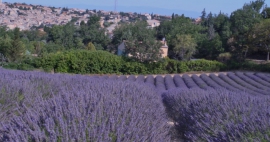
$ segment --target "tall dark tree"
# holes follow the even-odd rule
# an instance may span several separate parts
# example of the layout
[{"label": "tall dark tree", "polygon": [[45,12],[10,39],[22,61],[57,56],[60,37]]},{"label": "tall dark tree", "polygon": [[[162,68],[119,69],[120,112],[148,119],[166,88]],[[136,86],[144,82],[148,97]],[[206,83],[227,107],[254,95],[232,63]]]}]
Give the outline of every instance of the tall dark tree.
[{"label": "tall dark tree", "polygon": [[214,24],[213,14],[210,12],[207,16],[207,25],[209,28],[209,26]]},{"label": "tall dark tree", "polygon": [[201,13],[202,14],[201,17],[202,22],[204,22],[206,19],[206,12],[205,7]]},{"label": "tall dark tree", "polygon": [[7,58],[9,62],[20,62],[23,57],[25,53],[25,46],[21,40],[20,37],[20,30],[19,28],[15,28],[13,31],[13,37],[11,38],[7,35],[6,35],[0,39],[0,52]]},{"label": "tall dark tree", "polygon": [[205,7],[201,13],[201,17],[200,15],[201,20],[200,24],[204,27],[207,27],[208,23],[207,22],[207,14],[205,9]]},{"label": "tall dark tree", "polygon": [[265,6],[265,7],[261,13],[263,18],[266,19],[270,18],[270,7]]},{"label": "tall dark tree", "polygon": [[172,20],[176,19],[175,18],[175,14],[173,12],[172,16]]}]

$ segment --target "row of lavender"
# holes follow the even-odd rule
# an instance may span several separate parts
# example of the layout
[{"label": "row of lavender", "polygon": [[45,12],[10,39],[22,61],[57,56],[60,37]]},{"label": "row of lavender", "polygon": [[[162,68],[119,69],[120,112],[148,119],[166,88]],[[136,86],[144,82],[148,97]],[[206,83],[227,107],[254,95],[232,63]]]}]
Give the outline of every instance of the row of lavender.
[{"label": "row of lavender", "polygon": [[177,134],[185,141],[206,141],[211,142],[248,141],[270,141],[270,122],[269,120],[270,114],[269,110],[270,96],[257,96],[251,95],[245,92],[238,92],[219,89],[212,90],[192,89],[173,89],[163,93],[163,101],[166,107],[166,112],[174,122]]},{"label": "row of lavender", "polygon": [[11,141],[51,141],[53,142],[60,141],[64,142],[69,141],[102,141],[106,142],[139,141],[170,141],[169,128],[164,107],[163,108],[161,97],[157,97],[157,93],[153,87],[132,82],[126,83],[121,81],[109,80],[78,75],[49,74],[36,72],[12,71],[0,69],[0,142]]},{"label": "row of lavender", "polygon": [[133,75],[129,76],[130,77],[124,76],[119,76],[119,77],[115,75],[110,77],[104,75],[102,78],[113,80],[130,81],[140,82],[140,83],[144,82],[151,85],[156,87],[159,92],[165,92],[163,91],[176,88],[187,89],[202,89],[206,90],[213,89],[226,89],[232,91],[242,91],[247,92],[254,95],[269,95],[270,87],[270,78],[267,74],[257,73],[246,73],[238,72],[234,73],[230,72],[226,74],[220,73],[218,75],[212,74],[208,75],[204,74],[198,75],[192,75],[190,76],[186,74],[182,75],[183,76],[178,75],[170,76],[172,75],[160,76],[155,77],[151,75],[146,76],[140,75],[137,77]]}]

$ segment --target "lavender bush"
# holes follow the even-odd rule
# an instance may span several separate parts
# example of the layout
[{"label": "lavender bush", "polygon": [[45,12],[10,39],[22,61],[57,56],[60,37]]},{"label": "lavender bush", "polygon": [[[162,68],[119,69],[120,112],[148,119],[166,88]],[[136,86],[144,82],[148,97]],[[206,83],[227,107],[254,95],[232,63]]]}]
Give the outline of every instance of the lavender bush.
[{"label": "lavender bush", "polygon": [[215,82],[215,81],[205,74],[201,74],[200,77],[201,79],[207,83],[207,84],[215,89],[219,89],[224,88]]},{"label": "lavender bush", "polygon": [[188,88],[182,77],[179,75],[174,75],[173,79],[177,88],[188,89]]},{"label": "lavender bush", "polygon": [[267,95],[270,93],[266,91],[259,88],[256,88],[256,87],[252,85],[245,81],[248,81],[243,79],[248,79],[247,77],[245,78],[241,78],[237,76],[233,73],[228,73],[227,76],[236,82],[244,87],[249,89],[255,92],[257,92],[261,94]]},{"label": "lavender bush", "polygon": [[270,88],[270,83],[258,77],[252,73],[245,73],[243,74],[250,78],[254,81],[255,81],[261,84]]},{"label": "lavender bush", "polygon": [[232,91],[240,91],[240,90],[227,83],[218,77],[214,74],[210,74],[209,76],[214,82],[220,86],[224,87],[225,88]]},{"label": "lavender bush", "polygon": [[229,84],[242,91],[247,92],[254,95],[261,95],[261,94],[254,91],[248,88],[246,88],[240,85],[226,75],[222,74],[224,73],[219,73],[218,77],[224,81],[225,82]]},{"label": "lavender bush", "polygon": [[241,72],[237,72],[234,74],[246,82],[255,87],[262,90],[266,91],[270,91],[270,88],[264,85],[259,83],[255,80],[252,79],[248,77],[242,73]]},{"label": "lavender bush", "polygon": [[187,87],[191,89],[199,89],[198,85],[194,82],[192,78],[186,74],[185,73],[182,77],[184,81],[185,82]]},{"label": "lavender bush", "polygon": [[[196,75],[192,75],[191,77],[198,86],[203,89],[208,90],[206,89],[211,89],[211,87],[206,84],[202,79],[203,78],[201,78]],[[212,79],[211,81],[213,82]]]},{"label": "lavender bush", "polygon": [[144,83],[145,81],[145,76],[143,75],[139,75],[138,77],[137,75],[136,82],[140,83]]},{"label": "lavender bush", "polygon": [[246,93],[240,92],[232,92],[225,90],[206,90],[208,91],[194,89],[190,90],[182,89],[175,89],[163,94],[163,101],[167,109],[166,110],[171,119],[175,122],[175,127],[178,132],[180,137],[186,141],[199,141],[218,142],[241,141],[270,141],[270,125],[269,116],[270,118],[269,109],[270,109],[269,104],[270,98],[265,96],[262,97],[252,96]]},{"label": "lavender bush", "polygon": [[155,77],[155,85],[158,92],[162,92],[166,90],[166,87],[164,83],[165,81],[163,77],[159,75]]},{"label": "lavender bush", "polygon": [[164,81],[166,88],[166,90],[168,90],[176,88],[176,86],[171,75],[167,75],[164,77]]},{"label": "lavender bush", "polygon": [[127,80],[132,81],[136,81],[136,76],[134,75],[130,75],[127,79]]},{"label": "lavender bush", "polygon": [[57,141],[109,141],[113,142],[132,141],[170,141],[170,136],[168,135],[169,129],[163,106],[161,104],[161,98],[157,96],[154,88],[128,81],[118,81],[112,80],[113,76],[106,80],[88,76],[55,74],[53,75],[43,73],[2,70],[0,70],[1,77],[0,82],[1,95],[0,96],[1,101],[0,108],[0,141]]},{"label": "lavender bush", "polygon": [[264,80],[270,83],[270,77],[268,75],[261,73],[255,73],[255,75]]}]

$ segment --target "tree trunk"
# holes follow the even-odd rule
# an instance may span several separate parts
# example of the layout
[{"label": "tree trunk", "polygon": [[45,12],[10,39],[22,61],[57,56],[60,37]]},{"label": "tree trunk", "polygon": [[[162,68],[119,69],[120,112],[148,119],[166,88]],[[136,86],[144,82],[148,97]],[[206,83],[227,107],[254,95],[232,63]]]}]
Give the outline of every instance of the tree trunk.
[{"label": "tree trunk", "polygon": [[248,52],[248,47],[245,51],[244,59],[245,57],[245,60]]},{"label": "tree trunk", "polygon": [[269,61],[269,52],[268,50],[267,57],[267,61]]}]

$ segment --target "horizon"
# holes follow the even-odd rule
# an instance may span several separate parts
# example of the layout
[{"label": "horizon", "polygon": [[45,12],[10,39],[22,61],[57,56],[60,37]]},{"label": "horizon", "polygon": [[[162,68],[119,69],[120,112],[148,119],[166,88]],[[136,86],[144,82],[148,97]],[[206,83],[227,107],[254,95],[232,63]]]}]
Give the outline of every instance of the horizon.
[{"label": "horizon", "polygon": [[[122,0],[116,0],[117,4],[116,11],[119,12],[128,12],[145,13],[163,15],[170,16],[174,13],[180,15],[184,14],[187,17],[193,18],[197,18],[201,16],[201,12],[205,9],[207,14],[211,12],[213,14],[217,14],[220,12],[229,15],[234,11],[238,9],[242,8],[245,3],[250,3],[250,0],[238,0],[237,2],[232,0],[223,1],[209,0],[200,1],[194,0],[185,1],[183,0],[171,0],[171,2],[148,0],[149,1],[137,0],[138,1],[130,0],[126,1]],[[72,1],[70,0],[66,1],[62,0],[55,1],[51,0],[44,1],[26,0],[13,0],[5,1],[7,0],[2,0],[2,2],[13,3],[17,2],[18,3],[22,3],[39,5],[57,7],[62,7],[83,9],[87,9],[91,10],[96,9],[96,10],[115,11],[115,0],[103,0],[95,1],[91,0],[87,2],[83,0]],[[265,0],[265,4],[270,5],[270,1],[266,2]]]}]

